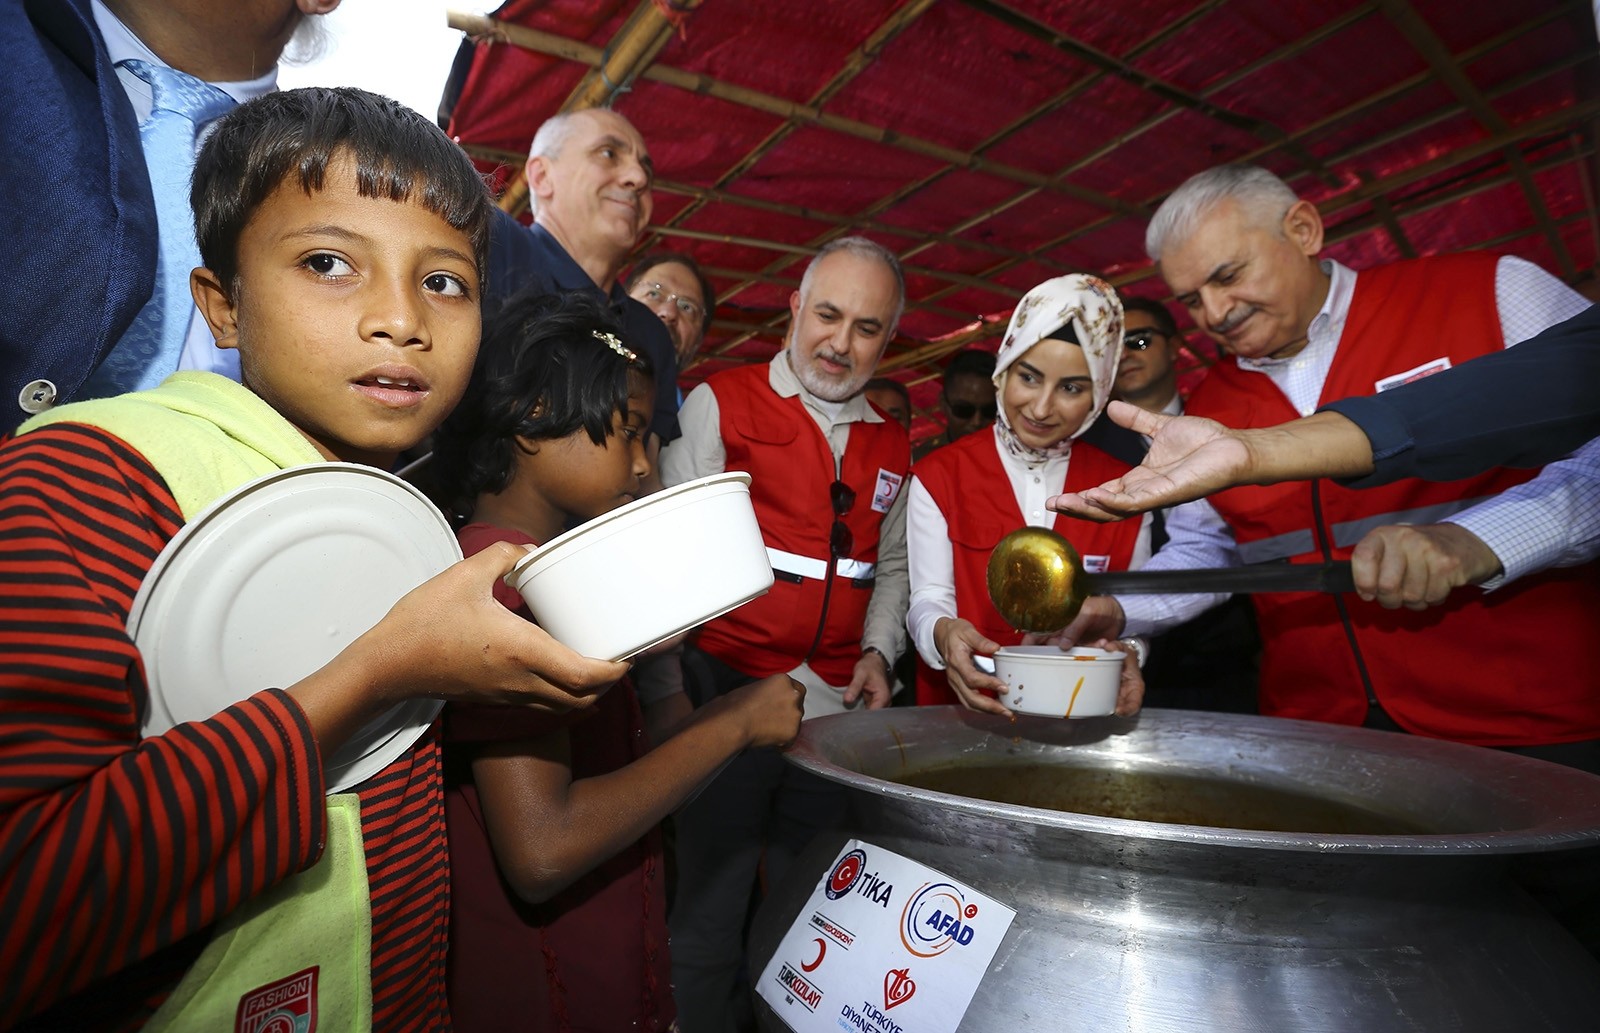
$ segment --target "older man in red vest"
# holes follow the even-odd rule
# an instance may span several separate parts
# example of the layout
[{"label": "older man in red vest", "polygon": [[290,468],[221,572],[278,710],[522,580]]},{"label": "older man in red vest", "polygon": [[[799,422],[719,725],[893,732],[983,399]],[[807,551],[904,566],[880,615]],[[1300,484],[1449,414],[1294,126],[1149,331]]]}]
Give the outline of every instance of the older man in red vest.
[{"label": "older man in red vest", "polygon": [[[1600,443],[1535,471],[1500,468],[1443,485],[1410,478],[1361,491],[1324,480],[1233,488],[1171,510],[1168,541],[1145,570],[1348,559],[1358,544],[1377,559],[1380,585],[1401,586],[1408,608],[1388,608],[1354,595],[1288,594],[1254,596],[1264,645],[1259,702],[1265,714],[1373,727],[1495,747],[1600,773],[1600,563],[1593,562],[1587,515],[1600,505]],[[1513,345],[1587,308],[1587,301],[1527,261],[1483,254],[1445,255],[1356,271],[1318,256],[1324,240],[1319,212],[1270,172],[1253,166],[1222,166],[1192,177],[1164,202],[1148,228],[1146,248],[1179,301],[1227,354],[1192,395],[1186,411],[1238,427],[1263,427],[1305,416],[1341,398],[1377,394]],[[1590,951],[1600,956],[1600,893],[1594,850],[1530,861],[1519,878]],[[1192,616],[1220,597],[1177,596],[1101,600],[1068,634],[1150,634]]]},{"label": "older man in red vest", "polygon": [[[1502,468],[1448,485],[1407,480],[1360,492],[1325,481],[1234,488],[1174,510],[1167,524],[1171,539],[1146,569],[1346,559],[1359,541],[1372,534],[1402,579],[1426,582],[1433,596],[1466,584],[1430,610],[1386,609],[1353,596],[1301,594],[1255,597],[1264,643],[1260,707],[1269,714],[1391,729],[1523,752],[1600,772],[1600,578],[1594,565],[1562,566],[1585,555],[1561,513],[1594,503],[1600,446],[1535,471]],[[1513,344],[1586,308],[1585,299],[1528,262],[1482,254],[1440,255],[1356,272],[1332,260],[1317,260],[1324,234],[1318,211],[1270,172],[1250,166],[1223,166],[1191,178],[1162,205],[1148,229],[1147,248],[1180,302],[1232,358],[1219,363],[1188,401],[1188,412],[1244,428],[1281,423],[1343,397],[1377,393]],[[1081,622],[1087,633],[1145,634],[1162,629],[1214,603],[1215,596],[1108,599]]]},{"label": "older man in red vest", "polygon": [[[891,660],[903,648],[909,589],[906,563],[903,491],[911,454],[906,430],[870,404],[863,395],[898,321],[905,293],[899,262],[885,248],[856,236],[830,243],[812,261],[790,303],[792,320],[785,348],[770,363],[738,367],[715,374],[688,396],[680,415],[683,436],[662,453],[663,480],[670,485],[725,470],[749,471],[753,501],[776,579],[770,593],[702,626],[682,658],[686,687],[697,706],[714,705],[715,697],[756,678],[786,671],[807,686],[807,717],[888,704]],[[674,985],[683,1033],[731,1029],[745,918],[758,864],[764,855],[767,884],[780,882],[789,863],[815,832],[830,825],[844,808],[839,789],[786,765],[771,752],[740,756],[677,817],[679,874],[671,922]]]}]

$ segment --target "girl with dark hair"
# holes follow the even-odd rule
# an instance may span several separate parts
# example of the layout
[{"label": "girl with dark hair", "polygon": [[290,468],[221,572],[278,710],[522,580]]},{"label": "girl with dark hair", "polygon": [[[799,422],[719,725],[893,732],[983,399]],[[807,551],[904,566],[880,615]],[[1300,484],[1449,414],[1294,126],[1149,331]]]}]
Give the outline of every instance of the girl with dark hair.
[{"label": "girl with dark hair", "polygon": [[[628,678],[611,688],[587,714],[575,719],[517,707],[471,706],[445,710],[446,812],[451,864],[450,1006],[456,1030],[665,1031],[674,1025],[658,823],[727,759],[746,747],[781,745],[797,734],[802,690],[783,675],[759,681],[700,710],[679,730],[654,750],[645,738],[637,699]],[[441,490],[459,522],[462,548],[469,555],[502,540],[532,546],[638,497],[649,468],[643,447],[655,390],[648,365],[627,346],[609,312],[594,298],[575,295],[514,297],[490,324],[468,394],[435,440]],[[503,583],[494,590],[503,604],[528,616],[521,598]],[[597,591],[628,592],[622,585],[595,586]]]}]

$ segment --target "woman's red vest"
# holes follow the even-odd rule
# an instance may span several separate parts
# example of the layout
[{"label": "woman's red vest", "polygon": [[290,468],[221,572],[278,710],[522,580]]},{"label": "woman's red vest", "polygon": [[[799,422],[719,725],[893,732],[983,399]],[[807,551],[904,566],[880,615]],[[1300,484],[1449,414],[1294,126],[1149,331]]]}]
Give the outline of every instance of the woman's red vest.
[{"label": "woman's red vest", "polygon": [[[1005,623],[987,592],[987,562],[996,544],[1007,534],[1026,525],[991,431],[969,434],[927,455],[912,470],[946,518],[952,554],[957,615],[971,622],[980,633],[1004,646],[1021,643],[1023,635]],[[1053,529],[1065,535],[1083,557],[1104,557],[1104,570],[1126,570],[1131,560],[1141,523],[1138,519],[1098,524],[1057,515]],[[1072,447],[1064,491],[1079,491],[1125,474],[1130,466],[1081,441]],[[958,704],[944,671],[931,668],[919,658],[916,695],[918,705]],[[1091,568],[1098,565],[1092,558],[1085,561]]]},{"label": "woman's red vest", "polygon": [[[1476,588],[1459,588],[1445,604],[1423,611],[1387,610],[1352,595],[1289,594],[1255,595],[1264,647],[1259,701],[1265,714],[1358,725],[1369,712],[1363,674],[1373,696],[1398,725],[1418,734],[1489,746],[1552,744],[1600,736],[1600,567],[1591,565],[1547,571],[1486,595]],[[1465,253],[1404,262],[1360,272],[1343,334],[1321,395],[1322,404],[1386,387],[1499,349],[1502,343],[1495,293],[1496,257]],[[1348,558],[1365,533],[1381,525],[1434,523],[1529,479],[1535,472],[1502,468],[1444,485],[1413,479],[1357,491],[1323,480],[1231,489],[1210,498],[1233,532],[1245,562],[1307,562]],[[1298,417],[1271,379],[1226,362],[1212,369],[1188,403],[1187,412],[1237,427],[1266,427]]]},{"label": "woman's red vest", "polygon": [[[827,440],[799,397],[781,398],[771,389],[765,364],[722,371],[707,380],[717,399],[727,469],[750,472],[753,505],[767,548],[827,564],[830,556],[830,535],[835,516],[829,488],[835,479],[835,461]],[[770,592],[701,627],[697,646],[736,669],[757,678],[792,670],[805,660],[828,684],[847,686],[862,652],[862,633],[873,580],[840,575],[830,567],[831,591],[823,578],[805,577],[796,580],[780,571]],[[848,558],[858,563],[876,565],[881,523],[909,473],[909,441],[899,423],[853,422],[838,476],[855,491],[855,503],[842,518],[854,542]]]}]

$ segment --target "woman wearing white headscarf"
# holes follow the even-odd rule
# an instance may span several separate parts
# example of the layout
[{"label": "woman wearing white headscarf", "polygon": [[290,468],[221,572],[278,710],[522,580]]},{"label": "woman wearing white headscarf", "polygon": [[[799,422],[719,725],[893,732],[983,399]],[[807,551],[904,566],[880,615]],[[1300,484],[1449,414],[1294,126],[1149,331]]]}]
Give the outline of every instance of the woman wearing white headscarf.
[{"label": "woman wearing white headscarf", "polygon": [[[1062,518],[1044,506],[1047,497],[1102,483],[1130,467],[1091,445],[1076,442],[1106,407],[1122,352],[1123,312],[1114,290],[1099,278],[1076,274],[1049,280],[1030,291],[1016,308],[996,360],[998,415],[991,434],[973,433],[933,452],[915,466],[908,500],[907,527],[911,589],[908,629],[919,654],[917,700],[922,705],[959,702],[975,710],[1009,714],[1001,702],[983,691],[1004,691],[1004,683],[974,667],[970,657],[1022,642],[1022,634],[1008,627],[988,597],[985,573],[990,552],[1003,536],[1025,524],[1056,529],[1074,543],[1089,573],[1131,569],[1149,557],[1148,520],[1098,524]],[[1118,705],[1119,713],[1136,711],[1143,686],[1132,663]]]}]

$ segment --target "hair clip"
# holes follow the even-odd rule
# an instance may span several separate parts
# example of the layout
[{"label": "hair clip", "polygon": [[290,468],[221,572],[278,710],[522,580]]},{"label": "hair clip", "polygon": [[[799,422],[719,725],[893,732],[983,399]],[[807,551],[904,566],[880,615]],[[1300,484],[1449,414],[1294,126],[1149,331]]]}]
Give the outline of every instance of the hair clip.
[{"label": "hair clip", "polygon": [[623,345],[621,341],[616,335],[609,332],[598,330],[591,330],[592,336],[605,343],[608,347],[631,363],[639,361],[637,353]]}]

